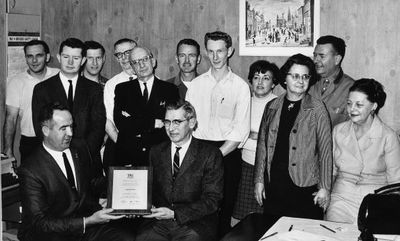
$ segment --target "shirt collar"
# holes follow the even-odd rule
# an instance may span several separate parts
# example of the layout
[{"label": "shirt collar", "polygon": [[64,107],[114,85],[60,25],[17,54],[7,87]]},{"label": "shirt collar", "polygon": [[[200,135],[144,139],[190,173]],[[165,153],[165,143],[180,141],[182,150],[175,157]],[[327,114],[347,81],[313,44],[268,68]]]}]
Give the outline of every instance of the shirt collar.
[{"label": "shirt collar", "polygon": [[[220,79],[222,80],[217,83],[224,83],[228,81],[233,81],[231,77],[233,73],[230,67],[228,65],[228,73],[222,78],[224,79]],[[211,72],[211,67],[206,73],[209,77],[210,78],[216,82],[217,82]]]},{"label": "shirt collar", "polygon": [[79,76],[78,74],[72,78],[67,78],[60,70],[59,76],[62,82],[65,83],[69,84],[68,80],[72,80],[73,87],[74,85],[75,87]]}]

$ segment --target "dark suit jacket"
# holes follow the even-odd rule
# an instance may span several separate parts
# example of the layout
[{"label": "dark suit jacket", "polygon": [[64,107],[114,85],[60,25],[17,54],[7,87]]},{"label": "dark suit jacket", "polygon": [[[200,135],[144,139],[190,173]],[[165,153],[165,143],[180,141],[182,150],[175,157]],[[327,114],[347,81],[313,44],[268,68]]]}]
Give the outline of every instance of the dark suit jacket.
[{"label": "dark suit jacket", "polygon": [[[82,76],[79,76],[77,81],[74,99],[72,116],[74,121],[73,137],[74,139],[78,138],[83,139],[87,142],[90,152],[98,164],[97,169],[101,168],[100,157],[99,151],[103,141],[105,133],[105,121],[106,123],[105,109],[103,101],[103,93],[100,85]],[[51,103],[58,102],[68,107],[67,100],[67,96],[60,79],[59,73],[51,78],[36,85],[33,92],[32,103],[32,111],[33,123],[37,137],[40,136],[41,130],[39,120],[38,120],[40,111],[46,104]]]},{"label": "dark suit jacket", "polygon": [[218,225],[217,211],[223,196],[223,178],[222,155],[218,148],[205,143],[193,137],[182,163],[175,181],[172,180],[171,141],[164,142],[152,148],[150,152],[150,164],[153,168],[153,188],[152,192],[153,198],[153,204],[157,207],[167,207],[174,210],[176,222],[180,225],[187,225],[198,233],[204,240],[215,239]]},{"label": "dark suit jacket", "polygon": [[20,186],[21,201],[23,213],[22,224],[18,233],[19,239],[24,241],[31,240],[78,240],[83,234],[83,221],[82,217],[86,217],[90,215],[101,208],[98,203],[98,199],[94,197],[95,190],[99,190],[106,185],[103,179],[96,179],[92,178],[90,156],[87,148],[82,150],[83,143],[79,149],[74,148],[70,148],[75,167],[77,186],[77,192],[71,188],[65,176],[51,155],[42,146],[21,165],[18,171]]},{"label": "dark suit jacket", "polygon": [[178,90],[174,85],[161,80],[155,77],[151,92],[147,103],[144,102],[138,80],[129,81],[117,85],[115,89],[114,121],[119,131],[116,145],[117,161],[116,165],[124,165],[128,164],[139,165],[148,165],[148,152],[150,147],[163,141],[168,139],[166,134],[164,128],[155,128],[155,119],[163,120],[165,117],[165,103],[177,101],[179,98]]}]

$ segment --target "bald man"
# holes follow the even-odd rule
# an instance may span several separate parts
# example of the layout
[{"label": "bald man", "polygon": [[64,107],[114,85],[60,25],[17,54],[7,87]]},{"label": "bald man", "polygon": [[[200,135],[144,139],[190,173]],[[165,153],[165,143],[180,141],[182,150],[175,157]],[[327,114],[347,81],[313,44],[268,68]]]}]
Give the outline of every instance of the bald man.
[{"label": "bald man", "polygon": [[116,146],[116,165],[128,165],[139,166],[148,165],[148,156],[150,147],[163,141],[168,139],[163,126],[163,121],[165,114],[165,109],[166,103],[178,101],[179,97],[179,93],[176,86],[161,80],[154,76],[154,69],[156,65],[156,60],[150,50],[144,47],[134,47],[130,54],[130,63],[137,76],[135,80],[122,83],[116,86],[115,91],[114,122],[119,131]]}]

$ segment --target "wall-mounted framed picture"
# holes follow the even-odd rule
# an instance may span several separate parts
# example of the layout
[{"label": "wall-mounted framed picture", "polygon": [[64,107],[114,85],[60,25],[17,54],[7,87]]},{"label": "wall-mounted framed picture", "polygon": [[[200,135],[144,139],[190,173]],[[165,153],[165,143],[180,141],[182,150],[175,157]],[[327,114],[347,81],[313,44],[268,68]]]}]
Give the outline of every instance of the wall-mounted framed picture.
[{"label": "wall-mounted framed picture", "polygon": [[301,53],[308,56],[312,56],[316,41],[319,37],[320,23],[320,0],[239,0],[240,4],[239,11],[239,56],[290,56],[294,54]]}]

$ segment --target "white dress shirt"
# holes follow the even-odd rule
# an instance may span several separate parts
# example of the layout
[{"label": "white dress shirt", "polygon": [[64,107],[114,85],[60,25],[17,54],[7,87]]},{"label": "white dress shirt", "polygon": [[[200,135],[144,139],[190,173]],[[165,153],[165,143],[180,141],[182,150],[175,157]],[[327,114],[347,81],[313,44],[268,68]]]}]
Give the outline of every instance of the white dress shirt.
[{"label": "white dress shirt", "polygon": [[144,83],[146,83],[146,85],[148,92],[148,98],[150,98],[151,92],[153,86],[154,80],[154,74],[152,77],[145,82],[143,81],[138,80],[139,82],[139,83],[141,90],[143,96],[144,88]]},{"label": "white dress shirt", "polygon": [[201,139],[215,141],[224,141],[228,140],[242,143],[246,140],[250,130],[250,89],[248,84],[241,78],[232,72],[229,67],[229,72],[224,78],[219,81],[215,80],[211,73],[211,69],[207,72],[195,78],[189,87],[185,98],[195,107],[197,115],[198,127],[192,136]]},{"label": "white dress shirt", "polygon": [[72,78],[69,78],[62,74],[62,73],[60,70],[59,76],[61,80],[61,82],[63,86],[67,97],[68,97],[68,94],[70,83],[68,80],[72,80],[73,92],[73,100],[75,95],[77,82],[79,76],[78,74]]},{"label": "white dress shirt", "polygon": [[43,143],[43,146],[46,151],[51,155],[56,162],[67,179],[68,179],[65,165],[64,164],[64,160],[62,156],[62,153],[64,152],[65,153],[67,157],[73,173],[74,177],[75,187],[77,187],[77,182],[76,177],[75,166],[73,161],[72,156],[70,149],[67,149],[63,151],[63,152],[53,150],[49,148]]},{"label": "white dress shirt", "polygon": [[187,142],[180,146],[177,146],[175,143],[171,142],[171,161],[172,159],[171,166],[171,170],[173,173],[173,168],[174,156],[176,151],[176,147],[181,147],[181,149],[179,151],[179,167],[181,166],[184,158],[192,140],[192,136],[190,136],[190,138]]}]

